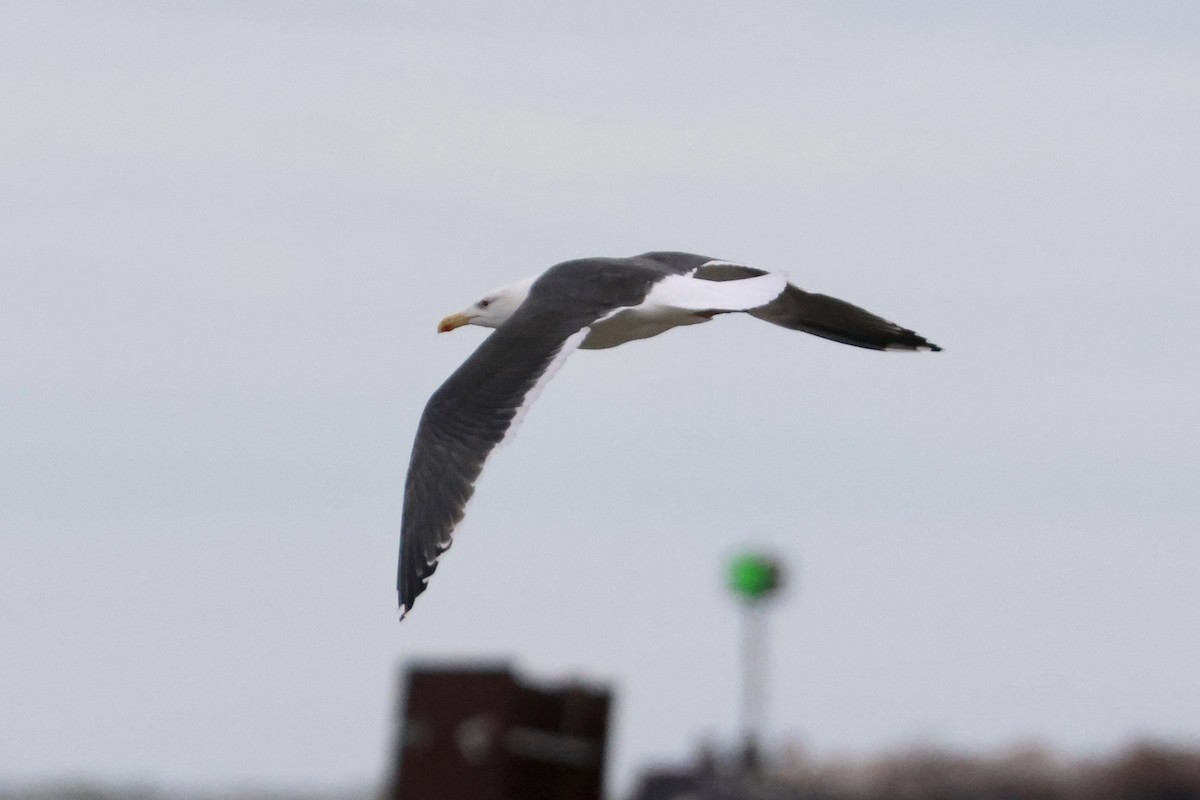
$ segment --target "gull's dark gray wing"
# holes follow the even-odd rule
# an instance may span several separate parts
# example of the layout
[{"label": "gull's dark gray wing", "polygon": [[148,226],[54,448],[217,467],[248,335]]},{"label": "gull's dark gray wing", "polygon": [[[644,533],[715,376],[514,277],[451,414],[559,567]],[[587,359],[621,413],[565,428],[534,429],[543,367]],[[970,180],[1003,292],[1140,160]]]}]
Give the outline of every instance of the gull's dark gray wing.
[{"label": "gull's dark gray wing", "polygon": [[407,613],[437,567],[437,558],[449,547],[488,456],[532,402],[540,388],[582,340],[590,324],[614,308],[640,303],[661,273],[614,260],[590,259],[556,265],[539,278],[516,313],[489,336],[430,398],[420,419],[405,485],[397,586],[402,615]]},{"label": "gull's dark gray wing", "polygon": [[532,333],[505,324],[488,338],[430,398],[419,422],[405,485],[397,586],[402,615],[406,614],[436,568],[439,555],[451,546],[454,531],[461,519],[487,457],[504,438],[519,413],[533,400],[534,390],[578,344],[586,328],[578,325],[576,331],[558,329]]},{"label": "gull's dark gray wing", "polygon": [[[746,312],[760,319],[789,329],[801,331],[845,344],[876,350],[922,350],[941,351],[941,347],[928,341],[917,333],[873,314],[857,306],[830,296],[808,292],[789,284],[785,291],[775,300],[768,305]],[[741,265],[721,263],[698,268],[696,277],[707,280],[724,281],[762,275],[764,271]]]}]

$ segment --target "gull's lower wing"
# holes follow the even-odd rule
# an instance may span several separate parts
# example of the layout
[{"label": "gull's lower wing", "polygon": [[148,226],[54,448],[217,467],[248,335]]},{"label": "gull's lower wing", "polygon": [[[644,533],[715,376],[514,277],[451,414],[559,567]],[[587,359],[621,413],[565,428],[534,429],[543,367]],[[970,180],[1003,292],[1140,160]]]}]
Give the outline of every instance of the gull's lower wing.
[{"label": "gull's lower wing", "polygon": [[420,420],[405,485],[397,585],[401,615],[406,614],[436,568],[439,556],[448,548],[488,456],[504,439],[550,377],[581,342],[588,329],[565,319],[537,325],[515,318],[491,334],[430,398]]}]

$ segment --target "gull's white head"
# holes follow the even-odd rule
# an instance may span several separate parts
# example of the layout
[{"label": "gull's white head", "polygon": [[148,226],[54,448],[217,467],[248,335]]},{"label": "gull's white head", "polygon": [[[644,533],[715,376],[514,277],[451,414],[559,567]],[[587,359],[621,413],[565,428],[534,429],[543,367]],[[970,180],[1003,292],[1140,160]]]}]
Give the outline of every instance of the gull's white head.
[{"label": "gull's white head", "polygon": [[465,325],[473,325],[491,328],[496,328],[512,316],[528,295],[537,275],[493,290],[464,310],[447,316],[439,323],[438,332],[446,332]]}]

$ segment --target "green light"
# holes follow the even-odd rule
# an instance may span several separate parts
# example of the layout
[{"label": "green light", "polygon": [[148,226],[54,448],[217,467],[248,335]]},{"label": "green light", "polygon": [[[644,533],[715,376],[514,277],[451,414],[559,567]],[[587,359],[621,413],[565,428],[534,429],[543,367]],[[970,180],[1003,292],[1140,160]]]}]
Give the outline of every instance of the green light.
[{"label": "green light", "polygon": [[773,593],[779,588],[781,581],[781,570],[775,560],[758,554],[747,553],[736,556],[730,563],[728,576],[730,588],[745,599],[751,601],[759,600]]}]

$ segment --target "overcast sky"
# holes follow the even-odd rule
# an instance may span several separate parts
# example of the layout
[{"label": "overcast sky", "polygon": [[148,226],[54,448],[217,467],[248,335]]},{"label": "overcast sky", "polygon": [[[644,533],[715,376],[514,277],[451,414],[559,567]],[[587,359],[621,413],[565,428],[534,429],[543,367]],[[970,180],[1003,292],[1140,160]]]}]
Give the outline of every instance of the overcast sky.
[{"label": "overcast sky", "polygon": [[[343,784],[383,775],[397,668],[412,659],[510,655],[530,676],[608,681],[618,692],[613,774],[622,787],[639,764],[686,757],[700,734],[730,742],[737,715],[736,609],[721,585],[724,559],[748,543],[773,549],[793,568],[793,588],[772,614],[770,733],[823,755],[928,743],[984,749],[1037,739],[1073,753],[1099,753],[1142,735],[1200,743],[1200,343],[1200,6],[1194,3],[655,3],[109,2],[6,1],[0,13],[0,781],[66,775],[190,784]],[[571,359],[485,473],[457,541],[408,620],[396,623],[394,576],[403,474],[424,400],[486,335],[475,328],[436,337],[435,323],[497,286],[575,256],[632,254],[677,248],[787,271],[795,283],[863,305],[946,346],[943,354],[874,354],[735,317]]]}]

